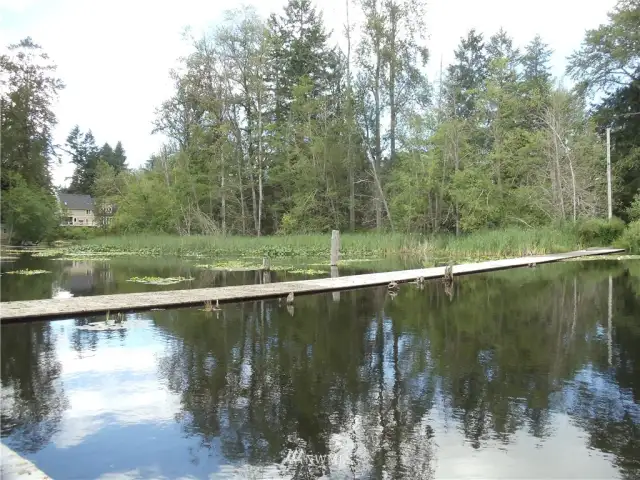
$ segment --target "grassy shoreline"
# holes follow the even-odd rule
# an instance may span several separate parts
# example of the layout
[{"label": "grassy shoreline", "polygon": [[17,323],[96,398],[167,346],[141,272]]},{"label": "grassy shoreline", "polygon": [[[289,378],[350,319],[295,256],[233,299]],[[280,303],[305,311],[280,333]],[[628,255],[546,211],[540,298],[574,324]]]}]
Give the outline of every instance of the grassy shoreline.
[{"label": "grassy shoreline", "polygon": [[[584,248],[578,237],[571,229],[513,229],[480,232],[458,237],[452,235],[430,236],[377,233],[341,234],[341,259],[354,259],[381,258],[392,256],[418,257],[426,260],[435,258],[468,259],[487,259],[569,251]],[[82,254],[128,254],[144,256],[164,256],[261,257],[265,255],[274,258],[306,257],[311,258],[328,258],[330,251],[330,234],[325,234],[256,237],[230,237],[150,235],[96,237],[68,247],[68,252]]]}]

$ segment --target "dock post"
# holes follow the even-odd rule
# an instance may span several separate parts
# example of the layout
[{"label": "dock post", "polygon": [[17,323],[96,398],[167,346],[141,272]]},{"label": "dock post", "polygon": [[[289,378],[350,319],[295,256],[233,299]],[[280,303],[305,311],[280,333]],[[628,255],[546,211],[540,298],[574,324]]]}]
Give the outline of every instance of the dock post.
[{"label": "dock post", "polygon": [[262,279],[262,283],[264,284],[271,283],[270,261],[270,260],[268,256],[264,256],[263,258],[262,271],[261,269]]},{"label": "dock post", "polygon": [[[331,278],[338,278],[339,276],[338,267],[336,266],[331,266]],[[336,292],[332,292],[332,297],[334,302],[339,302],[340,300],[340,292],[338,291],[334,291]]]},{"label": "dock post", "polygon": [[331,238],[331,251],[330,266],[337,266],[339,258],[340,236],[339,230],[333,230]]}]

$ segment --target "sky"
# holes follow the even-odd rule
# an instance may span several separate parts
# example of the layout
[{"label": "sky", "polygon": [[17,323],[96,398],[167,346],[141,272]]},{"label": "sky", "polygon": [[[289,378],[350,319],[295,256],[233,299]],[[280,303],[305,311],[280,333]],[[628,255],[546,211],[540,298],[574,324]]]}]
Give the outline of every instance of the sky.
[{"label": "sky", "polygon": [[[66,85],[54,107],[59,121],[54,133],[56,143],[63,144],[68,133],[77,123],[83,131],[91,129],[98,144],[122,142],[131,167],[139,167],[162,145],[163,136],[151,134],[155,109],[173,93],[168,72],[189,49],[181,34],[188,25],[196,35],[219,22],[225,10],[237,7],[241,3],[194,0],[0,0],[0,43],[3,53],[8,45],[28,36],[41,45],[58,67],[57,73]],[[428,70],[431,79],[435,78],[442,63],[446,69],[460,40],[472,27],[488,36],[503,27],[513,38],[517,46],[524,46],[538,33],[553,49],[553,72],[559,79],[563,75],[567,56],[579,47],[586,29],[595,28],[607,21],[606,13],[614,6],[616,0],[540,0],[525,3],[513,0],[427,0],[427,43],[431,57]],[[334,41],[340,44],[345,22],[346,0],[315,0],[315,5],[323,11],[326,26],[334,32]],[[253,5],[262,16],[281,11],[287,0],[245,0],[244,4]],[[66,183],[74,170],[66,158],[52,170],[56,186]],[[359,20],[356,5],[350,3],[350,19],[353,24]]]}]

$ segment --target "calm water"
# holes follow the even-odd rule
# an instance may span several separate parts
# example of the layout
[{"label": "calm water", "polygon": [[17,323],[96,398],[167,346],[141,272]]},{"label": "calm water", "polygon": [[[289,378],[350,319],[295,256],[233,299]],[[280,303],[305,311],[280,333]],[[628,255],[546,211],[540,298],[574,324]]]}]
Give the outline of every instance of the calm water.
[{"label": "calm water", "polygon": [[[296,298],[293,309],[272,300],[224,306],[221,312],[206,313],[197,308],[129,314],[122,331],[86,331],[82,326],[105,318],[84,318],[2,326],[2,441],[29,459],[55,479],[180,478],[306,478],[323,474],[333,478],[639,478],[640,464],[640,263],[595,262],[558,264],[459,278],[449,295],[440,282],[428,283],[423,290],[406,284],[394,299],[382,288]],[[83,293],[102,293],[111,282],[99,283]],[[2,294],[29,295],[7,287],[2,276]],[[38,296],[52,296],[51,285]]]},{"label": "calm water", "polygon": [[[221,259],[210,259],[202,258],[189,261],[176,258],[163,258],[117,257],[108,261],[65,260],[59,259],[33,257],[28,254],[22,254],[13,261],[0,262],[0,270],[4,272],[22,270],[44,270],[50,273],[34,275],[3,275],[0,284],[0,301],[31,300],[45,298],[58,298],[107,294],[197,288],[261,283],[261,276],[259,271],[215,271],[196,267],[197,264],[212,264]],[[362,261],[364,262],[340,267],[340,275],[364,273],[371,271],[386,271],[411,268],[421,268],[420,262],[405,260]],[[282,271],[272,271],[270,282],[326,277],[330,276],[329,266],[318,265],[321,259],[295,259],[295,268],[299,270],[324,270],[325,274],[294,274]],[[131,277],[176,277],[193,278],[193,280],[165,286],[128,282]],[[262,259],[245,259],[250,264],[261,265]],[[291,259],[287,266],[291,266]]]}]

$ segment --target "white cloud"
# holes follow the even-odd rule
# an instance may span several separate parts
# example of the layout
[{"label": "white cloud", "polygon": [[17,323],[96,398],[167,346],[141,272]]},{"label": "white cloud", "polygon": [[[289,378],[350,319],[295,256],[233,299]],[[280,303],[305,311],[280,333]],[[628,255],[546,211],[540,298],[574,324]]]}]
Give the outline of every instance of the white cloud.
[{"label": "white cloud", "polygon": [[[163,348],[161,344],[146,338],[148,331],[143,329],[136,333],[135,322],[131,321],[133,328],[128,331],[128,346],[115,346],[105,338],[91,355],[80,356],[70,346],[68,336],[63,335],[59,338],[58,349],[58,357],[62,367],[61,381],[70,404],[64,412],[58,434],[52,439],[57,448],[68,448],[79,444],[87,437],[98,432],[106,424],[115,422],[120,425],[147,423],[174,422],[174,416],[180,409],[180,397],[157,383],[157,354]],[[143,336],[138,340],[148,344],[144,346],[133,346],[134,336],[138,333]],[[75,328],[69,324],[65,327]]]},{"label": "white cloud", "polygon": [[[56,108],[60,120],[55,132],[57,142],[63,143],[68,132],[77,123],[84,129],[91,128],[98,142],[122,141],[132,166],[140,166],[159,146],[162,138],[151,135],[154,109],[172,93],[168,72],[186,48],[181,38],[182,29],[190,24],[198,31],[218,20],[224,10],[238,6],[232,3],[185,0],[178,2],[155,2],[151,0],[94,0],[0,0],[0,40],[4,46],[28,35],[42,45],[59,66],[59,75],[67,84]],[[537,32],[555,49],[554,71],[558,76],[563,72],[565,57],[578,47],[586,28],[593,28],[606,21],[606,14],[616,0],[540,0],[527,6],[511,0],[430,0],[426,20],[431,53],[430,76],[435,77],[441,57],[445,66],[453,57],[453,49],[471,27],[490,35],[503,26],[519,45],[527,43]],[[321,2],[326,24],[339,36],[343,32],[345,0],[325,0]],[[285,0],[249,0],[262,15],[281,10]],[[56,184],[72,174],[72,167],[67,163],[54,169]],[[356,6],[351,6],[351,20],[358,21]]]}]

